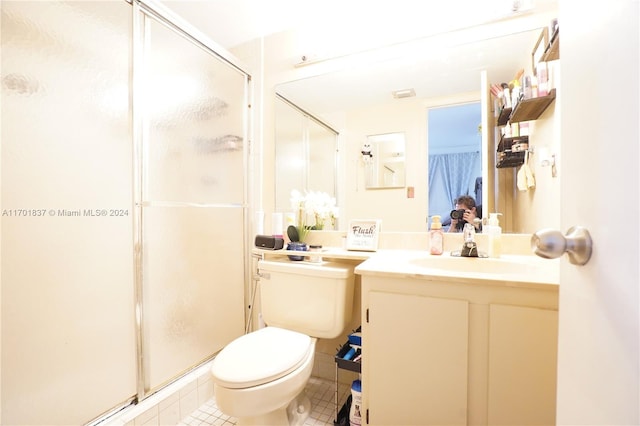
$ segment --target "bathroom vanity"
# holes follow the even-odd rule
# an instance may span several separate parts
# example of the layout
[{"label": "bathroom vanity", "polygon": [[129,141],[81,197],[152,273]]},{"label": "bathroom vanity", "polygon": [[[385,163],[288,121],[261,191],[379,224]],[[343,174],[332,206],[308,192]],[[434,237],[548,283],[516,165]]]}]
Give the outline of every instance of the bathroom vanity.
[{"label": "bathroom vanity", "polygon": [[362,277],[362,331],[363,349],[362,370],[363,416],[369,425],[409,424],[555,424],[558,285],[558,264],[530,256],[505,256],[500,259],[461,258],[430,256],[424,252],[398,250],[369,258],[355,269]]},{"label": "bathroom vanity", "polygon": [[[362,372],[363,424],[374,425],[405,424],[437,425],[460,424],[478,425],[509,424],[555,424],[559,262],[526,254],[528,250],[514,251],[519,255],[504,255],[500,258],[455,258],[446,253],[441,256],[432,256],[425,250],[382,249],[375,252],[356,252],[330,248],[323,251],[324,259],[360,262],[355,269],[361,280]],[[266,257],[286,255],[287,250],[261,252]],[[449,247],[458,248],[456,239]]]}]

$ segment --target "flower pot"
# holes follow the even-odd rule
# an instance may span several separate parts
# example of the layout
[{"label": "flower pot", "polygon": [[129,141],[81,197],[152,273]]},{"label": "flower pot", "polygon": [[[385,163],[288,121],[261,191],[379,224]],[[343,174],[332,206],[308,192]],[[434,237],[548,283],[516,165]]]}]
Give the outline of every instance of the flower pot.
[{"label": "flower pot", "polygon": [[[302,251],[307,251],[307,244],[303,242],[289,242],[287,245],[287,250]],[[304,260],[304,256],[300,255],[288,255],[289,259],[293,261],[300,261]]]}]

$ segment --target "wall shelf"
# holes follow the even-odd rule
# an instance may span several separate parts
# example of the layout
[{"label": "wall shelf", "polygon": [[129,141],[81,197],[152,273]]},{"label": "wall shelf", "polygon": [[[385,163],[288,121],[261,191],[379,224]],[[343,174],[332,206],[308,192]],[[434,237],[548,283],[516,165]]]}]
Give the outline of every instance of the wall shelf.
[{"label": "wall shelf", "polygon": [[[516,167],[524,164],[526,151],[528,148],[528,143],[529,139],[528,136],[519,136],[517,137],[502,137],[498,145],[496,156],[496,168],[505,168]],[[514,145],[521,145],[526,144],[527,148],[515,151],[511,150]]]},{"label": "wall shelf", "polygon": [[[339,402],[338,385],[339,381],[338,374],[338,370],[341,369],[359,373],[361,372],[361,361],[345,360],[344,357],[352,348],[348,340],[338,351],[334,357],[335,363],[335,415],[334,426],[349,424],[349,408],[351,404],[351,395],[348,396],[347,401],[343,404],[341,409],[339,410],[340,405]],[[361,332],[361,327],[359,327],[353,332]],[[360,349],[357,353],[361,353]]]},{"label": "wall shelf", "polygon": [[553,34],[550,42],[540,60],[546,62],[556,60],[560,58],[559,36],[559,30]]},{"label": "wall shelf", "polygon": [[520,151],[518,152],[506,152],[498,153],[499,160],[497,161],[496,168],[510,168],[519,166],[524,164],[525,156],[525,151]]},{"label": "wall shelf", "polygon": [[549,95],[520,100],[514,109],[506,107],[501,110],[497,119],[497,126],[503,126],[510,122],[512,123],[536,120],[548,107],[556,98],[556,89],[552,89]]},{"label": "wall shelf", "polygon": [[512,112],[509,121],[513,123],[518,122],[530,121],[538,119],[540,116],[555,99],[556,97],[556,90],[554,87],[548,95],[534,98],[520,100]]},{"label": "wall shelf", "polygon": [[497,126],[503,126],[508,122],[511,115],[512,109],[513,108],[508,107],[507,109],[506,107],[501,109],[497,120]]}]

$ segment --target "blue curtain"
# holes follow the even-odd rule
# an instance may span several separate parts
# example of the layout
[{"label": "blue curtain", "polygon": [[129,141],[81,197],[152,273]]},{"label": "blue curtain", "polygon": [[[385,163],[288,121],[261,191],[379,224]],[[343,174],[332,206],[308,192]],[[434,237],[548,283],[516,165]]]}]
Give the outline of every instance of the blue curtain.
[{"label": "blue curtain", "polygon": [[[449,211],[454,207],[454,200],[461,195],[469,195],[476,196],[469,192],[475,181],[481,158],[479,152],[467,152],[463,153],[429,155],[429,216],[436,214],[442,215],[444,220],[448,215]],[[476,200],[477,204],[482,201]]]}]

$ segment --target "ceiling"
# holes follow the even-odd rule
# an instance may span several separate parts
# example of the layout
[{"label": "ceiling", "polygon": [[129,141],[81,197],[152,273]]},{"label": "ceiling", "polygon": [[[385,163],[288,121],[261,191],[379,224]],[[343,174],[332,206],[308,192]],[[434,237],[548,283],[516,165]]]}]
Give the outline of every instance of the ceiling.
[{"label": "ceiling", "polygon": [[296,24],[296,20],[299,13],[300,4],[305,2],[297,0],[160,0],[163,4],[211,38],[217,44],[227,49],[231,48],[257,38],[293,28]]},{"label": "ceiling", "polygon": [[435,0],[267,0],[161,0],[162,3],[210,37],[218,44],[228,49],[259,37],[293,29],[306,32],[321,31],[324,39],[338,33],[344,43],[346,38],[366,41],[369,48],[403,41],[482,23],[511,15],[515,10],[522,12],[557,0],[469,0],[445,1]]},{"label": "ceiling", "polygon": [[525,60],[527,53],[539,35],[539,31],[527,31],[521,33],[449,47],[438,53],[417,53],[406,60],[396,59],[381,62],[353,65],[337,71],[292,81],[279,85],[276,90],[283,96],[311,112],[321,115],[341,110],[349,110],[392,101],[403,103],[404,99],[393,100],[392,92],[403,89],[414,88],[417,98],[445,98],[454,94],[479,92],[481,85],[481,72],[485,71],[493,83],[510,82]]},{"label": "ceiling", "polygon": [[[303,108],[319,116],[336,110],[336,104],[343,109],[356,108],[391,99],[391,91],[414,88],[418,97],[429,98],[479,90],[479,72],[487,69],[493,82],[510,81],[529,53],[540,31],[526,31],[509,38],[491,37],[481,42],[456,41],[453,48],[441,44],[441,37],[459,32],[475,32],[483,23],[504,21],[515,15],[527,15],[529,11],[555,7],[557,0],[462,0],[452,1],[430,0],[212,0],[162,0],[164,4],[224,48],[229,49],[260,37],[287,30],[295,30],[298,52],[286,52],[290,57],[300,58],[300,54],[310,55],[314,59],[357,57],[363,53],[394,49],[398,46],[412,45],[411,51],[380,60],[351,63],[312,78],[299,78],[277,87],[278,92]],[[420,45],[421,40],[426,40],[428,45]]]}]

